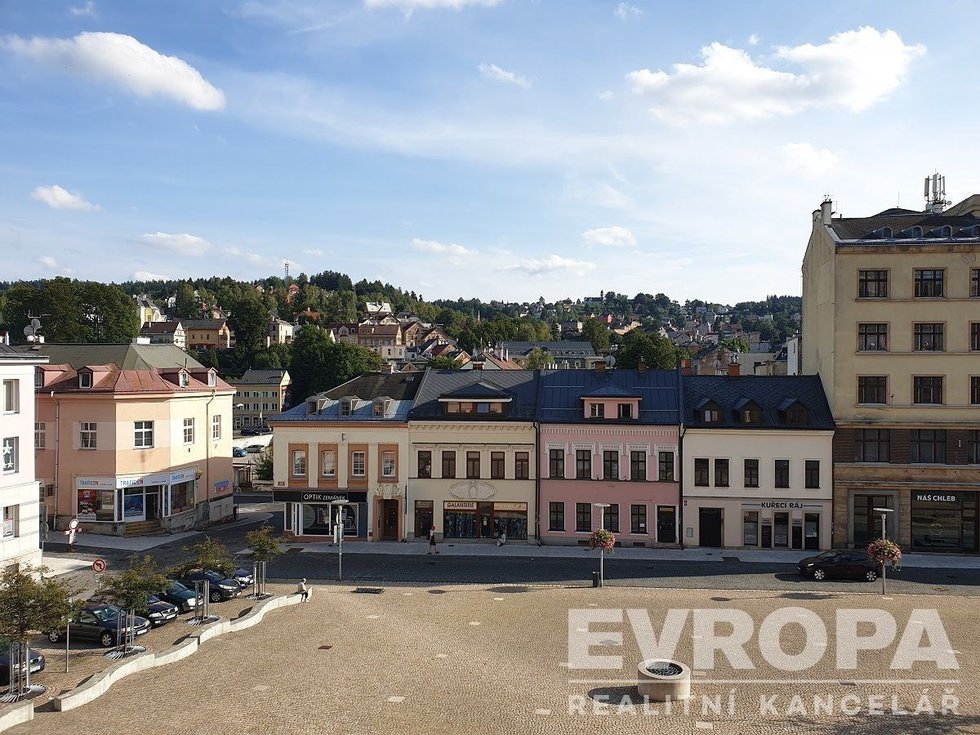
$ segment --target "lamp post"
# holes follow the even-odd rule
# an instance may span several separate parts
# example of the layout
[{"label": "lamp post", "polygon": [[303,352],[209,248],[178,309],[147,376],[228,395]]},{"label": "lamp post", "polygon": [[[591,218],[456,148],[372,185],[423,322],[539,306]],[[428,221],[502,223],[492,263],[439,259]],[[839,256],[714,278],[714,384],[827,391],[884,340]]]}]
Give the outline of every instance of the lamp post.
[{"label": "lamp post", "polygon": [[[881,531],[882,540],[887,539],[886,528],[886,519],[888,514],[894,512],[892,508],[874,507],[872,511],[880,513],[882,526]],[[882,569],[882,594],[886,595],[886,564],[883,559],[881,563]]]},{"label": "lamp post", "polygon": [[[600,517],[599,530],[604,530],[604,510],[611,505],[607,503],[593,503],[594,507],[599,508],[600,512]],[[604,554],[605,550],[604,547],[600,549],[600,569],[599,584],[600,588],[604,586]]]},{"label": "lamp post", "polygon": [[[233,405],[236,410],[240,411],[245,408],[245,403],[237,403]],[[239,425],[239,429],[243,428],[243,417],[239,416],[238,419]]]},{"label": "lamp post", "polygon": [[338,581],[342,581],[342,563],[343,545],[344,529],[342,521],[342,508],[349,501],[343,500],[332,500],[329,504],[332,508],[336,508],[334,528],[334,537],[335,541],[338,545]]}]

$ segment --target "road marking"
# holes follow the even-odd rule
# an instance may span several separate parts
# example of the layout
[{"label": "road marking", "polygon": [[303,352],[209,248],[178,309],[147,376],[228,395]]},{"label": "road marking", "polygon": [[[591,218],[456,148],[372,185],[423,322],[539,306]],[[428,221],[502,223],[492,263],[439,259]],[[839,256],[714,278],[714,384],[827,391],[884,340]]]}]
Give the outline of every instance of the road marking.
[{"label": "road marking", "polygon": [[414,594],[411,592],[405,592],[404,591],[403,596],[411,596]]},{"label": "road marking", "polygon": [[444,659],[448,658],[448,654],[442,653],[438,654],[436,654],[436,658]]},{"label": "road marking", "polygon": [[496,601],[502,601],[506,598],[500,597],[494,597],[493,600]]}]

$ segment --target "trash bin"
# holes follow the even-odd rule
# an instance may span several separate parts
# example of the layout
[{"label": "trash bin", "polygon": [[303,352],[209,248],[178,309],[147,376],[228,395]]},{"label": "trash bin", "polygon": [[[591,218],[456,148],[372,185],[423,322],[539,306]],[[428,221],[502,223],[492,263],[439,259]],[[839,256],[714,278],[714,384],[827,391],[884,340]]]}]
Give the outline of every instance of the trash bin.
[{"label": "trash bin", "polygon": [[596,588],[600,586],[600,575],[598,571],[594,571],[592,574],[592,586]]},{"label": "trash bin", "polygon": [[239,517],[239,507],[237,503],[234,505],[233,512],[233,517],[235,521],[237,521]]}]

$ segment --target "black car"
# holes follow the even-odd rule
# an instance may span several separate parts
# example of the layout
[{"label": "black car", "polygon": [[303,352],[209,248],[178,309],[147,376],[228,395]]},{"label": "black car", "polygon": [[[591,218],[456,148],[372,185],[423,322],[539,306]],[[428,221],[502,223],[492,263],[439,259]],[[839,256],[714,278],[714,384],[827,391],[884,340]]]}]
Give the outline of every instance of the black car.
[{"label": "black car", "polygon": [[149,619],[151,626],[156,627],[161,626],[177,618],[179,611],[178,607],[174,604],[163,600],[155,595],[149,595],[147,600],[148,608],[148,613],[146,617]]},{"label": "black car", "polygon": [[[120,626],[119,617],[127,614],[115,605],[102,604],[86,605],[71,622],[70,634],[74,638],[96,641],[105,648],[120,644],[131,628],[124,623]],[[143,635],[151,629],[150,620],[136,615],[133,630],[135,636]],[[48,639],[53,643],[61,640],[65,634],[64,629],[48,631]],[[117,634],[122,635],[117,640]]]},{"label": "black car", "polygon": [[[10,657],[9,646],[4,645],[0,651],[0,685],[9,685]],[[44,670],[46,663],[45,657],[39,651],[29,650],[29,670],[31,674],[37,673]],[[14,680],[19,680],[23,671],[23,667],[20,667],[19,671],[15,672]]]},{"label": "black car", "polygon": [[210,583],[209,596],[211,602],[219,602],[240,596],[242,588],[238,581],[233,578],[227,578],[223,575],[213,570],[202,570],[198,569],[189,573],[179,581],[192,589],[196,581],[206,580]]},{"label": "black car", "polygon": [[829,551],[819,555],[802,559],[798,565],[799,576],[812,577],[817,580],[836,578],[850,578],[864,581],[873,582],[878,578],[880,565],[863,552],[857,551]]},{"label": "black car", "polygon": [[193,612],[203,600],[201,596],[196,594],[193,587],[189,588],[180,582],[170,580],[167,588],[157,593],[155,596],[164,601],[175,605],[181,612],[186,613]]}]

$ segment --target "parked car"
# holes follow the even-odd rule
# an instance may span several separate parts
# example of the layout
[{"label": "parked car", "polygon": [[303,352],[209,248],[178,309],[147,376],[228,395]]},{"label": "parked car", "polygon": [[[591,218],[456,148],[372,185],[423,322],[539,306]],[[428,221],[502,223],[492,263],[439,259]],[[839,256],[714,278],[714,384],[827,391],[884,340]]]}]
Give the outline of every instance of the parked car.
[{"label": "parked car", "polygon": [[196,594],[193,587],[189,588],[183,584],[174,580],[169,580],[169,586],[155,595],[160,599],[175,605],[183,613],[193,612],[199,604],[203,602],[203,597]]},{"label": "parked car", "polygon": [[[4,645],[0,653],[0,685],[9,685],[10,659],[9,646]],[[46,660],[42,653],[31,649],[29,652],[29,660],[28,667],[31,674],[37,673],[44,670],[46,664]],[[21,678],[23,671],[22,665],[14,676],[15,681]]]},{"label": "parked car", "polygon": [[156,595],[148,595],[148,613],[147,617],[153,627],[159,627],[177,618],[180,609],[174,604],[163,600]]},{"label": "parked car", "polygon": [[234,457],[243,457],[247,455],[247,450],[243,447],[233,446],[232,451]]},{"label": "parked car", "polygon": [[875,581],[879,577],[880,564],[869,557],[866,553],[857,551],[829,551],[818,555],[801,560],[798,565],[799,576],[812,577],[817,580],[836,578],[851,578],[871,582]]},{"label": "parked car", "polygon": [[233,578],[227,578],[215,571],[198,569],[188,573],[180,580],[184,585],[193,588],[194,582],[206,580],[210,582],[209,593],[210,602],[219,602],[240,596],[242,588],[238,581]]},{"label": "parked car", "polygon": [[242,589],[252,586],[254,583],[254,576],[251,570],[248,570],[243,568],[239,568],[234,570],[230,577],[236,580]]},{"label": "parked car", "polygon": [[264,444],[251,444],[246,447],[246,452],[251,453],[260,453],[264,451],[268,446]]},{"label": "parked car", "polygon": [[260,430],[256,427],[243,427],[240,432],[242,436],[254,436],[260,434]]},{"label": "parked car", "polygon": [[[120,644],[122,639],[117,639],[117,632],[124,638],[130,630],[130,625],[119,625],[119,616],[126,613],[114,605],[102,604],[88,605],[75,616],[71,623],[71,634],[73,638],[96,641],[105,648]],[[151,629],[150,621],[143,617],[136,616],[132,628],[135,636],[143,635]],[[65,635],[64,629],[57,629],[48,632],[48,639],[53,643],[60,641]]]}]

